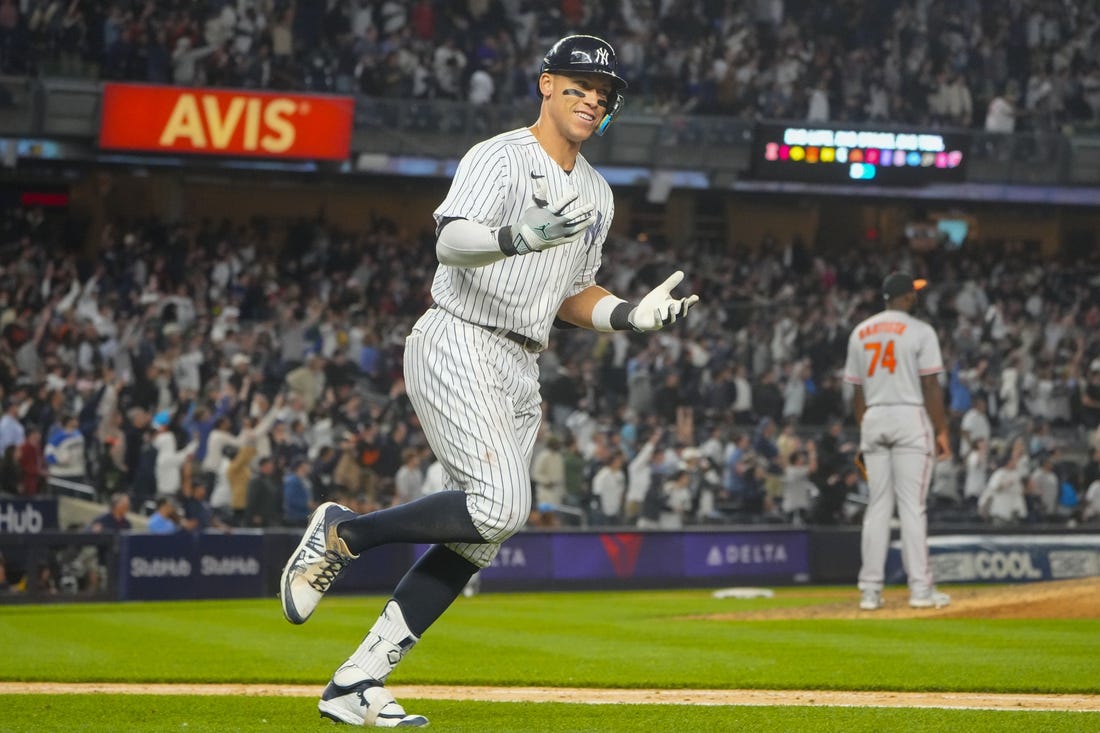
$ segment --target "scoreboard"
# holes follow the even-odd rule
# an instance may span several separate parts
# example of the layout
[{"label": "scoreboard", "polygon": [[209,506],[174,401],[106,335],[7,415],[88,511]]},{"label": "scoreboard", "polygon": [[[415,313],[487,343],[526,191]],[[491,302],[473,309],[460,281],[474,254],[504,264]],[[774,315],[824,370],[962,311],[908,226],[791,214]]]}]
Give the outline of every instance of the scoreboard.
[{"label": "scoreboard", "polygon": [[964,183],[969,153],[969,137],[966,133],[934,131],[907,131],[814,126],[790,126],[760,122],[754,127],[751,172],[752,177],[763,180],[817,183],[869,182],[881,185],[917,186],[938,183]]}]

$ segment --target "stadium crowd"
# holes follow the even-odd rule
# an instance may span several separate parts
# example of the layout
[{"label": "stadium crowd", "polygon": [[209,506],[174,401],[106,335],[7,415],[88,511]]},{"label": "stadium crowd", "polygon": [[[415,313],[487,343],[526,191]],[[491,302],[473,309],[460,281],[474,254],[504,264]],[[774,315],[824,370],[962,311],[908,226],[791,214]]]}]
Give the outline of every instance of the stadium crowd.
[{"label": "stadium crowd", "polygon": [[1097,4],[1050,0],[1012,0],[1004,3],[946,0],[888,0],[876,3],[793,0],[623,0],[538,2],[534,0],[330,0],[310,3],[285,0],[1,0],[0,5],[0,71],[11,74],[74,75],[128,81],[366,94],[379,97],[456,99],[495,104],[531,99],[540,55],[550,41],[570,32],[594,33],[616,43],[623,76],[630,81],[630,108],[657,114],[720,114],[747,117],[941,124],[1004,132],[1016,129],[1050,130],[1065,125],[1100,121],[1100,16]]},{"label": "stadium crowd", "polygon": [[[1097,253],[1064,262],[1029,255],[1023,246],[975,247],[925,256],[903,243],[855,242],[841,254],[815,252],[798,241],[738,243],[728,251],[705,248],[675,253],[656,237],[611,238],[602,271],[612,291],[641,296],[676,262],[702,300],[682,327],[650,337],[560,329],[540,359],[546,419],[533,464],[534,526],[571,521],[664,528],[707,522],[850,522],[858,519],[862,486],[851,464],[853,428],[840,375],[849,327],[881,306],[881,273],[899,266],[930,278],[922,308],[941,333],[957,458],[937,466],[932,495],[933,519],[999,523],[1092,521],[1100,511],[1100,266]],[[443,480],[402,389],[403,336],[428,305],[435,258],[430,231],[413,237],[380,219],[370,231],[348,232],[320,219],[298,221],[283,233],[261,219],[243,226],[208,221],[171,225],[153,219],[109,222],[92,258],[73,250],[67,219],[15,207],[0,222],[0,378],[5,412],[0,420],[0,490],[28,495],[89,487],[99,499],[121,492],[157,516],[160,530],[302,524],[315,504],[331,497],[364,511],[442,489]]]}]

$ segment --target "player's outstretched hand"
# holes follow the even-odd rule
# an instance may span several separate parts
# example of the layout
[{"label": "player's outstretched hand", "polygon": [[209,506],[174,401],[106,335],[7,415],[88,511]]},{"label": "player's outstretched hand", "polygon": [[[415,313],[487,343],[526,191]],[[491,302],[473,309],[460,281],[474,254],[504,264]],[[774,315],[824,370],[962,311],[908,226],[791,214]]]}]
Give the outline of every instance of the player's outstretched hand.
[{"label": "player's outstretched hand", "polygon": [[580,201],[577,192],[568,192],[553,202],[547,202],[544,185],[539,185],[534,196],[535,204],[522,213],[519,221],[511,227],[512,243],[516,254],[521,255],[541,251],[577,240],[594,221],[594,205]]},{"label": "player's outstretched hand", "polygon": [[685,274],[681,271],[676,271],[660,285],[647,294],[631,313],[629,319],[631,325],[635,331],[651,331],[658,330],[673,323],[679,318],[684,317],[692,306],[699,301],[699,296],[694,294],[685,298],[673,298],[670,293],[681,281]]}]

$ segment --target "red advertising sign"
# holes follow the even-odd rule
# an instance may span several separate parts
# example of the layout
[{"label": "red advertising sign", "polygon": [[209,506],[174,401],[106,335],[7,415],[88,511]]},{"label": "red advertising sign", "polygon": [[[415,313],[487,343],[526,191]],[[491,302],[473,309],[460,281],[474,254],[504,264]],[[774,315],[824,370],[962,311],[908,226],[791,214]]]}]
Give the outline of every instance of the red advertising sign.
[{"label": "red advertising sign", "polygon": [[301,94],[108,83],[104,85],[100,131],[100,147],[112,149],[236,156],[344,160],[349,156],[354,104],[353,98]]}]

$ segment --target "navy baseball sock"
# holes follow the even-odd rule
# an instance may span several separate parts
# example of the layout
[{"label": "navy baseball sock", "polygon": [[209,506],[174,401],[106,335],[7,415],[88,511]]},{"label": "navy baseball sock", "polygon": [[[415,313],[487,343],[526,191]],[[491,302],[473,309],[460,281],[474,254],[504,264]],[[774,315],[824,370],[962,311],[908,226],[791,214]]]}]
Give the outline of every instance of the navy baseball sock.
[{"label": "navy baseball sock", "polygon": [[481,543],[485,541],[474,525],[466,505],[466,494],[455,489],[426,496],[412,502],[373,512],[340,523],[337,528],[337,535],[344,540],[352,554],[358,554],[372,547],[394,542],[413,543],[441,543],[458,542]]},{"label": "navy baseball sock", "polygon": [[468,581],[479,570],[477,566],[443,545],[434,545],[415,563],[398,584],[392,596],[398,602],[410,631],[418,637],[445,611],[458,596]]}]

